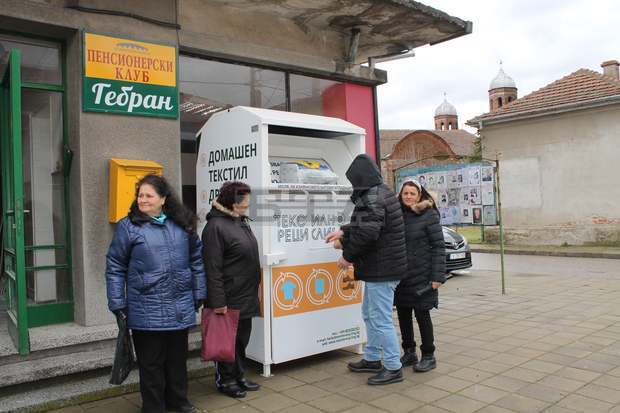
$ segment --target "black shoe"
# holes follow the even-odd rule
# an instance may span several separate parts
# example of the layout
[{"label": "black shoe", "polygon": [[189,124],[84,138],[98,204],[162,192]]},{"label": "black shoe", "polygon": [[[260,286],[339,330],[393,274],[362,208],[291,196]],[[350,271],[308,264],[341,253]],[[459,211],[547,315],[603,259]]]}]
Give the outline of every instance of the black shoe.
[{"label": "black shoe", "polygon": [[418,360],[415,348],[406,348],[408,349],[404,349],[404,354],[400,359],[402,366],[405,367],[415,365],[418,363]]},{"label": "black shoe", "polygon": [[367,381],[369,385],[383,385],[400,382],[404,380],[402,372],[402,367],[401,369],[395,370],[382,369],[382,371],[374,376],[370,377]]},{"label": "black shoe", "polygon": [[436,360],[433,354],[429,354],[431,355],[423,355],[419,363],[415,364],[413,368],[414,371],[419,372],[427,372],[431,370],[436,368]]},{"label": "black shoe", "polygon": [[194,406],[190,404],[179,408],[166,408],[166,413],[198,413],[199,409]]},{"label": "black shoe", "polygon": [[245,378],[242,378],[237,380],[237,384],[244,390],[249,391],[257,391],[260,389],[260,385]]},{"label": "black shoe", "polygon": [[355,372],[362,372],[377,373],[381,372],[383,368],[381,361],[368,361],[364,359],[357,362],[352,362],[348,363],[348,367],[350,371]]},{"label": "black shoe", "polygon": [[235,382],[230,382],[228,383],[224,383],[218,386],[218,391],[230,397],[235,398],[242,398],[246,396],[246,391],[242,388]]}]

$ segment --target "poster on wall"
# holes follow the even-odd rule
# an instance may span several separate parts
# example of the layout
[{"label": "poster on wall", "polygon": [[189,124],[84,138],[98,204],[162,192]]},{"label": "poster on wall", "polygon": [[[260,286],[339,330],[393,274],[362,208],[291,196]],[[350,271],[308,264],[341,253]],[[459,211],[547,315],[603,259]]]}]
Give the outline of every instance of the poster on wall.
[{"label": "poster on wall", "polygon": [[493,178],[493,167],[491,166],[485,166],[481,167],[481,180],[483,184],[486,183],[491,183],[494,181]]},{"label": "poster on wall", "polygon": [[443,173],[442,173],[438,175],[437,182],[437,188],[440,190],[446,190],[447,188],[447,175]]},{"label": "poster on wall", "polygon": [[456,188],[454,188],[448,190],[448,205],[454,207],[456,207],[460,202],[460,189]]},{"label": "poster on wall", "polygon": [[490,205],[487,205],[483,206],[483,225],[497,225],[497,221],[496,210],[495,206]]},{"label": "poster on wall", "polygon": [[457,185],[459,188],[467,185],[467,178],[466,174],[467,170],[465,169],[459,169],[457,172]]},{"label": "poster on wall", "polygon": [[448,189],[458,188],[459,186],[457,180],[457,172],[456,170],[452,170],[447,172],[447,185]]},{"label": "poster on wall", "polygon": [[448,193],[445,191],[440,191],[437,193],[437,197],[438,207],[441,208],[447,208],[449,204],[448,201]]},{"label": "poster on wall", "polygon": [[448,221],[449,219],[452,224],[457,224],[461,222],[461,217],[459,207],[455,206],[452,206],[448,208]]},{"label": "poster on wall", "polygon": [[464,224],[471,224],[473,223],[472,216],[472,208],[471,206],[461,205],[461,223]]},{"label": "poster on wall", "polygon": [[471,186],[476,186],[480,185],[480,167],[470,167],[468,171],[468,184]]},{"label": "poster on wall", "polygon": [[83,88],[82,105],[83,111],[159,117],[176,119],[178,115],[177,47],[170,45],[152,43],[91,33],[83,32]]},{"label": "poster on wall", "polygon": [[481,205],[480,187],[470,187],[469,190],[469,203],[472,205]]},{"label": "poster on wall", "polygon": [[465,205],[470,204],[470,199],[469,201],[470,193],[470,188],[468,187],[462,187],[460,191],[460,198],[459,203]]},{"label": "poster on wall", "polygon": [[427,176],[426,174],[422,174],[418,176],[417,180],[421,186],[427,187],[428,183],[427,182]]},{"label": "poster on wall", "polygon": [[494,193],[494,187],[492,183],[488,184],[488,183],[481,185],[481,200],[483,205],[493,205],[495,204]]},{"label": "poster on wall", "polygon": [[436,178],[435,174],[431,173],[429,173],[428,172],[426,182],[427,182],[426,186],[428,190],[429,189],[434,190],[436,187]]},{"label": "poster on wall", "polygon": [[440,221],[442,225],[452,225],[454,222],[449,214],[449,209],[446,207],[440,207],[439,209],[441,220],[442,221]]},{"label": "poster on wall", "polygon": [[480,207],[472,207],[472,220],[473,224],[477,224],[479,225],[483,223],[482,213],[483,215],[483,213],[481,205]]}]

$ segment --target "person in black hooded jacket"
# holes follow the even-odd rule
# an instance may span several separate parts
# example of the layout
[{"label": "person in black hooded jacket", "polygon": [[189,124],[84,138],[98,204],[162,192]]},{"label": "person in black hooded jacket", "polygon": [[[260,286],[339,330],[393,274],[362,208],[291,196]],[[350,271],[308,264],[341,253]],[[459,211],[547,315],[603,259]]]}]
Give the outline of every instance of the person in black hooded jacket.
[{"label": "person in black hooded jacket", "polygon": [[247,391],[255,391],[259,389],[259,385],[245,378],[245,351],[250,339],[253,316],[259,315],[259,302],[258,291],[260,279],[260,264],[258,244],[247,221],[246,211],[249,205],[251,189],[247,184],[240,182],[225,182],[220,190],[217,200],[213,202],[211,211],[207,215],[207,224],[202,232],[203,256],[207,281],[207,307],[212,308],[216,314],[225,314],[229,308],[240,310],[240,314],[235,347],[236,357],[233,363],[216,362],[216,385],[219,391],[234,398],[245,397]]},{"label": "person in black hooded jacket", "polygon": [[[409,179],[404,182],[398,196],[402,206],[404,216],[408,264],[407,276],[402,280],[396,290],[395,297],[404,354],[401,361],[404,366],[413,365],[414,371],[424,372],[434,369],[436,365],[433,326],[429,310],[438,307],[438,289],[445,281],[445,250],[443,232],[440,222],[440,217],[434,199],[417,180]],[[418,361],[413,331],[412,311],[414,312],[421,336],[421,360]]]},{"label": "person in black hooded jacket", "polygon": [[[326,237],[326,242],[334,242],[334,247],[344,251],[338,263],[341,268],[347,268],[353,263],[355,279],[365,281],[362,311],[368,338],[364,351],[364,357],[360,362],[349,363],[348,368],[354,372],[373,372],[377,374],[368,379],[368,384],[374,385],[398,382],[403,380],[398,341],[392,318],[392,309],[395,288],[406,272],[407,263],[406,258],[403,217],[400,205],[393,192],[383,183],[380,172],[375,162],[366,155],[358,155],[345,173],[354,189],[351,199],[355,206],[351,218],[351,222]],[[381,362],[382,354],[385,366]]]}]

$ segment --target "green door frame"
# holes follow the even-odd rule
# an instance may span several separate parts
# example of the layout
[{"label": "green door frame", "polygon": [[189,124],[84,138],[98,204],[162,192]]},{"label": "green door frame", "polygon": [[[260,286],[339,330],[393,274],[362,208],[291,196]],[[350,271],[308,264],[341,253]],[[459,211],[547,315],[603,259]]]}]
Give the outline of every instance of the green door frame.
[{"label": "green door frame", "polygon": [[29,341],[26,284],[24,232],[24,208],[22,164],[21,97],[20,54],[19,50],[10,50],[8,66],[2,78],[1,85],[2,100],[0,105],[1,119],[1,135],[3,191],[4,245],[2,253],[4,257],[4,266],[2,270],[6,278],[8,326],[9,333],[17,347],[20,354],[24,355],[29,353]]},{"label": "green door frame", "polygon": [[[15,276],[7,276],[7,283],[15,287],[11,293],[7,290],[7,304],[9,308],[9,292],[14,298],[14,311],[8,311],[10,320],[9,326],[10,334],[21,355],[29,354],[29,328],[46,325],[74,321],[73,282],[71,244],[69,176],[73,154],[68,145],[67,121],[66,70],[66,45],[62,41],[61,49],[62,84],[53,84],[21,81],[20,50],[10,50],[10,62],[3,76],[0,72],[1,85],[0,92],[0,135],[8,136],[11,128],[14,143],[9,151],[5,150],[5,139],[0,140],[2,176],[2,192],[15,189],[15,200],[20,208],[8,208],[3,204],[2,210],[7,236],[3,245],[8,246],[7,241],[15,240],[18,248],[2,251],[5,257],[15,257],[16,271],[8,271]],[[61,93],[62,113],[64,212],[64,243],[49,245],[25,245],[23,169],[21,119],[21,101],[24,90],[37,90]],[[38,304],[28,302],[27,277],[28,272],[49,269],[66,270],[68,296],[64,301]],[[34,250],[65,250],[65,264],[26,267],[26,253]],[[17,37],[48,40],[19,33],[0,32]],[[10,96],[8,87],[4,90],[11,74],[14,74]],[[8,226],[15,218],[15,233],[11,232]],[[5,172],[9,167],[17,173],[10,176]],[[5,215],[6,211],[20,211],[14,218],[11,212]],[[12,195],[6,195],[8,204]],[[19,131],[11,126],[18,126]],[[0,269],[4,274],[8,272]],[[11,118],[13,123],[8,123]]]}]

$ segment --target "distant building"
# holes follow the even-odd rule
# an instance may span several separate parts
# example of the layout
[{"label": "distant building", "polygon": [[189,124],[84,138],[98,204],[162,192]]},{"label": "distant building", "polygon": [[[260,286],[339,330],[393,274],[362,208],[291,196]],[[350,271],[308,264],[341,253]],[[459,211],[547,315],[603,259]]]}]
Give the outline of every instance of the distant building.
[{"label": "distant building", "polygon": [[491,112],[497,111],[505,105],[508,104],[517,99],[517,88],[514,80],[503,71],[502,65],[500,62],[500,68],[498,73],[494,79],[491,82],[489,86],[489,106]]},{"label": "distant building", "polygon": [[489,89],[490,111],[468,121],[468,125],[478,128],[482,140],[483,156],[493,158],[500,153],[502,212],[507,241],[516,244],[559,244],[620,243],[620,186],[618,182],[617,164],[620,153],[620,94],[619,63],[613,60],[602,63],[603,73],[581,69],[521,98],[517,98],[515,82],[501,70]]},{"label": "distant building", "polygon": [[380,130],[380,141],[382,158],[381,162],[384,179],[387,184],[392,186],[394,182],[394,171],[407,165],[414,164],[421,166],[438,162],[431,157],[444,155],[449,156],[468,156],[472,154],[474,149],[475,135],[463,130],[458,129],[458,116],[456,108],[445,99],[437,108],[434,116],[435,130]]}]

